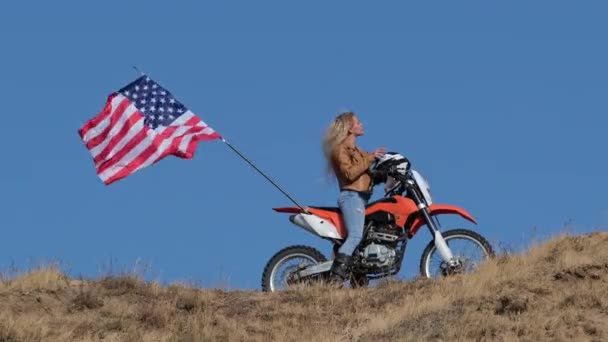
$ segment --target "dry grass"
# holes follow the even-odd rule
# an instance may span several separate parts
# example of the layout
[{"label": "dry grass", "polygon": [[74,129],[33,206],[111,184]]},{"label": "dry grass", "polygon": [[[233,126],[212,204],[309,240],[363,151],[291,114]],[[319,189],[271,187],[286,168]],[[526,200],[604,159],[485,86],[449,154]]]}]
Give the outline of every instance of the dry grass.
[{"label": "dry grass", "polygon": [[608,232],[580,236],[561,236],[531,249],[524,254],[503,256],[487,262],[475,274],[436,281],[420,279],[406,282],[389,282],[374,288],[360,289],[338,289],[321,286],[314,286],[273,294],[250,291],[227,291],[216,289],[199,289],[177,283],[166,288],[133,275],[109,276],[97,280],[77,281],[69,279],[56,267],[36,270],[13,278],[0,281],[0,342],[17,341],[306,341],[409,341],[427,340],[448,341],[608,341]]}]

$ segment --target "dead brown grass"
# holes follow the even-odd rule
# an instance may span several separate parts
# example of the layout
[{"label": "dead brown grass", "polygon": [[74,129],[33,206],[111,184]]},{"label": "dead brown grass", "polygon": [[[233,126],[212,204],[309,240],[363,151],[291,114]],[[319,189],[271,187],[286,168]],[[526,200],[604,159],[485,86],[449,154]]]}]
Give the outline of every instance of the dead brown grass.
[{"label": "dead brown grass", "polygon": [[80,281],[69,279],[56,267],[41,269],[0,281],[0,342],[17,341],[298,341],[411,341],[426,340],[449,341],[604,341],[608,339],[608,232],[579,236],[559,236],[520,255],[502,256],[486,263],[474,274],[435,281],[421,279],[405,282],[389,282],[374,288],[360,289],[338,289],[321,286],[311,286],[274,294],[246,291],[227,291],[216,289],[200,289],[178,284],[165,287],[153,282],[145,282],[135,275],[107,276],[98,280]]}]

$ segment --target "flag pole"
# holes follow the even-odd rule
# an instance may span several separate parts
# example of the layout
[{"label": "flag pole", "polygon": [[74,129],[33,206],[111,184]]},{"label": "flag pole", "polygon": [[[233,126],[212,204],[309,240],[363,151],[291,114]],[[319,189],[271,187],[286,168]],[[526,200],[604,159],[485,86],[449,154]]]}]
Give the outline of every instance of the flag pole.
[{"label": "flag pole", "polygon": [[225,138],[221,137],[222,142],[223,142],[238,155],[244,160],[248,163],[259,173],[264,177],[271,183],[297,206],[305,213],[309,214],[308,210],[302,206],[286,192],[276,183],[257,167],[247,158],[231,144]]},{"label": "flag pole", "polygon": [[147,75],[136,66],[133,66],[134,69],[142,75],[140,76],[144,76]]},{"label": "flag pole", "polygon": [[[306,208],[301,205],[285,191],[275,182],[257,167],[246,157],[230,143],[226,139],[220,135],[221,140],[231,149],[244,160],[248,163],[259,173],[264,177],[280,191],[287,197],[306,214],[311,214]],[[132,67],[143,76],[147,75],[136,66]]]}]

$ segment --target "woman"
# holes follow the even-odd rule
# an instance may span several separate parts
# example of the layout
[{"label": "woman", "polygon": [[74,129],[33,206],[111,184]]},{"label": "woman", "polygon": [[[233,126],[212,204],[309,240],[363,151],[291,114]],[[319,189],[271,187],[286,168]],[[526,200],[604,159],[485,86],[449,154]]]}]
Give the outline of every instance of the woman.
[{"label": "woman", "polygon": [[347,238],[340,247],[331,268],[332,278],[341,281],[348,280],[352,255],[362,238],[365,216],[365,207],[371,195],[373,186],[372,175],[368,169],[376,158],[384,154],[384,149],[380,148],[372,153],[361,151],[356,144],[356,138],[364,134],[363,126],[359,120],[353,112],[346,112],[337,116],[328,129],[324,137],[323,148],[328,164],[328,168],[337,178],[340,191],[338,202],[348,234]]}]

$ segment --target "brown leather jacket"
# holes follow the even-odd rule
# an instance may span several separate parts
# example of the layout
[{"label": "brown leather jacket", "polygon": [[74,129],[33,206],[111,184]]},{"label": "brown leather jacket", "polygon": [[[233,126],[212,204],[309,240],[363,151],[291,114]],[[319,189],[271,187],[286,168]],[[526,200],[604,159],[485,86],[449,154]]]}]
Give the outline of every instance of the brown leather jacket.
[{"label": "brown leather jacket", "polygon": [[369,168],[375,159],[374,155],[361,150],[356,147],[351,147],[341,143],[335,150],[332,156],[332,165],[337,178],[341,190],[353,190],[363,192],[371,192],[373,185]]}]

